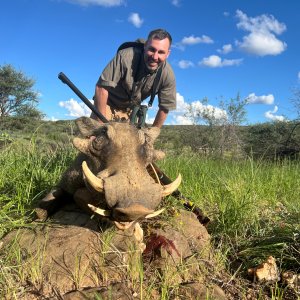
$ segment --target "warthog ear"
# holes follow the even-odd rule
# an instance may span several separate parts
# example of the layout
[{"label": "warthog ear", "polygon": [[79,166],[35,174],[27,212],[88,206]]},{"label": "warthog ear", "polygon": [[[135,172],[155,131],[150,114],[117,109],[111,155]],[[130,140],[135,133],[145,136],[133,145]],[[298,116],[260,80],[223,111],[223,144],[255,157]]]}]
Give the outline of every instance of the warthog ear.
[{"label": "warthog ear", "polygon": [[77,150],[78,150],[83,153],[88,154],[89,144],[90,143],[88,139],[84,139],[76,137],[73,140],[73,144]]},{"label": "warthog ear", "polygon": [[88,137],[94,135],[95,135],[95,131],[99,128],[104,125],[95,120],[88,117],[81,117],[77,119],[76,120],[75,122],[80,132],[84,137]]},{"label": "warthog ear", "polygon": [[112,141],[113,144],[117,147],[122,147],[122,143],[121,142],[117,137],[117,130],[112,126],[108,125],[107,127],[107,131],[106,133],[109,140]]},{"label": "warthog ear", "polygon": [[116,133],[115,129],[111,126],[107,126],[107,135],[110,140],[114,140],[116,139],[115,136],[116,138]]},{"label": "warthog ear", "polygon": [[157,127],[150,127],[148,128],[142,129],[145,134],[146,140],[147,142],[154,143],[155,139],[159,136],[160,132],[160,129]]}]

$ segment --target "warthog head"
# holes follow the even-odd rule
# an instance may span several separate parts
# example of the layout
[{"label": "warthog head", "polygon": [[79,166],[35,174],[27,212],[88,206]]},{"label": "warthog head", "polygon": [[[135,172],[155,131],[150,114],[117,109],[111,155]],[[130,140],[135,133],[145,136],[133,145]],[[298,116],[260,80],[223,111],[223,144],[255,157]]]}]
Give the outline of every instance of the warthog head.
[{"label": "warthog head", "polygon": [[170,194],[179,187],[181,179],[180,175],[171,185],[163,186],[156,182],[148,173],[146,167],[155,160],[163,157],[163,152],[154,149],[153,144],[161,131],[155,127],[140,129],[127,123],[120,123],[114,122],[103,124],[82,116],[75,122],[84,138],[75,138],[72,143],[81,153],[77,158],[75,164],[63,175],[61,186],[67,185],[63,188],[74,195],[74,199],[80,206],[107,217],[114,221],[119,228],[124,226],[124,222],[131,222],[156,215],[162,211],[155,212],[163,197]]}]

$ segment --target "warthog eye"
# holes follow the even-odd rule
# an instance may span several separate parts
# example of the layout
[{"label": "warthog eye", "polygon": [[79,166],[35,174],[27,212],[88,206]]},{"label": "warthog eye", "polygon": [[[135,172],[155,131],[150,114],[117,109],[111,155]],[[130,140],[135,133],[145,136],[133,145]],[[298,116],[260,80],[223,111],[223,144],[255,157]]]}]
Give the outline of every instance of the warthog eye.
[{"label": "warthog eye", "polygon": [[110,140],[108,134],[108,128],[105,126],[103,126],[103,127],[98,130],[97,130],[95,139],[93,140],[92,145],[93,149],[97,151],[100,151],[109,141]]},{"label": "warthog eye", "polygon": [[108,130],[108,128],[106,127],[102,127],[100,131],[100,134],[106,135]]},{"label": "warthog eye", "polygon": [[95,136],[97,137],[101,136],[100,137],[104,135],[106,136],[107,134],[108,129],[107,126],[102,126],[101,128],[97,129],[96,133],[95,131]]}]

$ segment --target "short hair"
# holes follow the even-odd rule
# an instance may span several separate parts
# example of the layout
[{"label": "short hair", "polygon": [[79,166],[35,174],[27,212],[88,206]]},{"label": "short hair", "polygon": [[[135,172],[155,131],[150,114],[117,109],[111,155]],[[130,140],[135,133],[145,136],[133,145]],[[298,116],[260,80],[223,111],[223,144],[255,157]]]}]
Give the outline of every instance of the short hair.
[{"label": "short hair", "polygon": [[150,32],[148,36],[148,40],[156,39],[161,40],[166,39],[164,38],[168,38],[171,46],[172,42],[172,38],[170,34],[170,33],[163,29],[155,29]]}]

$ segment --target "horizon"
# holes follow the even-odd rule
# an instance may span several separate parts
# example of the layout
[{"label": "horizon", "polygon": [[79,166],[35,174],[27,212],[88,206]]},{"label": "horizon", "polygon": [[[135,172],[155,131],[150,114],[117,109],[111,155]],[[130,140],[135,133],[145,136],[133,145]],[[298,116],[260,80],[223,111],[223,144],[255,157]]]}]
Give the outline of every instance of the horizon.
[{"label": "horizon", "polygon": [[[273,121],[285,121],[294,120],[297,116],[292,105],[293,89],[300,87],[300,65],[298,57],[300,51],[299,36],[300,21],[295,12],[300,10],[300,2],[293,1],[288,4],[269,0],[225,1],[217,0],[209,1],[157,0],[144,3],[134,0],[11,0],[0,3],[2,14],[0,22],[2,40],[0,46],[0,65],[9,64],[29,77],[37,80],[33,88],[39,92],[39,102],[38,109],[45,113],[48,120],[67,120],[90,114],[89,110],[68,86],[64,85],[56,76],[63,71],[88,99],[92,99],[96,82],[106,64],[112,59],[119,45],[125,42],[147,37],[149,31],[155,28],[165,28],[172,35],[173,43],[168,60],[174,70],[177,86],[177,110],[170,112],[165,125],[187,125],[191,122],[184,116],[188,104],[200,110],[207,109],[219,115],[224,113],[219,103],[240,96],[242,100],[248,99],[248,103],[245,107],[247,112],[247,121],[242,125],[248,125]],[[147,122],[151,123],[157,111],[157,96],[153,108],[149,109]],[[204,106],[200,101],[208,98],[208,106]]]}]

